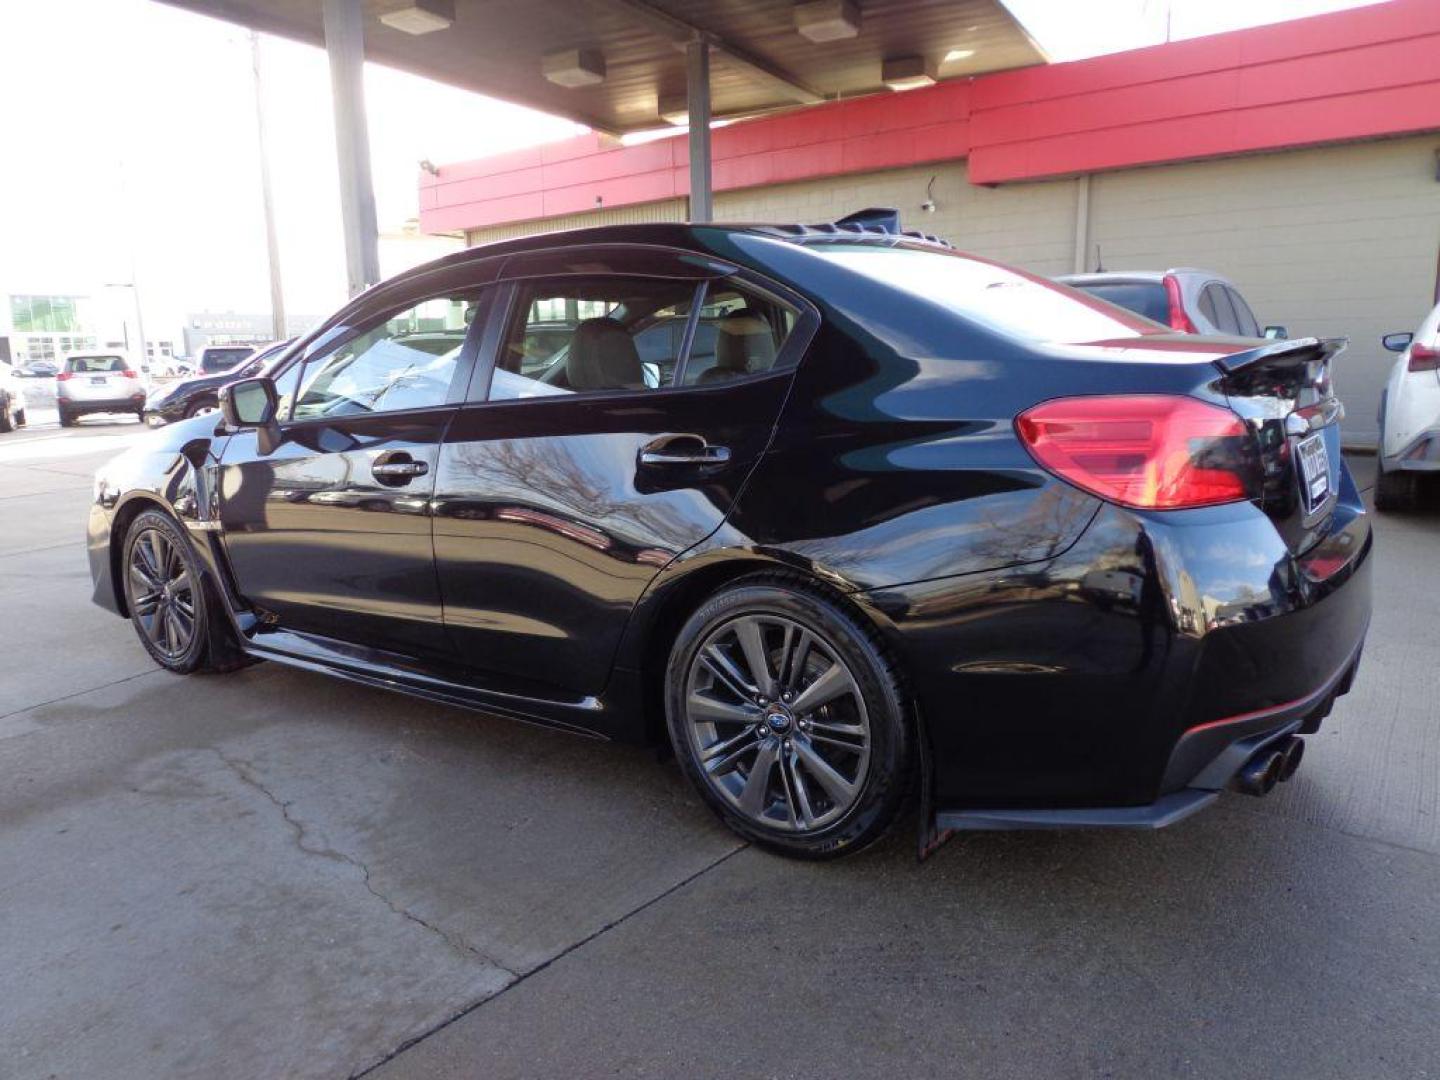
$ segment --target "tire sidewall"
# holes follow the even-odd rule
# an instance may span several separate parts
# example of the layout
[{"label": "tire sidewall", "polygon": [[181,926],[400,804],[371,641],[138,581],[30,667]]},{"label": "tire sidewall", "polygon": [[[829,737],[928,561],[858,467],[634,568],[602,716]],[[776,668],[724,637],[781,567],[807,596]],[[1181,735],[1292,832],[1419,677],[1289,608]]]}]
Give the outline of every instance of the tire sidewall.
[{"label": "tire sidewall", "polygon": [[[894,664],[886,657],[877,633],[868,631],[840,607],[816,591],[792,587],[787,583],[758,580],[740,582],[716,594],[695,612],[677,634],[666,671],[665,706],[667,725],[676,758],[691,785],[732,830],[750,841],[791,856],[821,860],[859,849],[881,836],[892,821],[908,788],[914,735]],[[870,756],[863,791],[846,816],[825,828],[802,836],[759,826],[737,812],[711,786],[687,736],[684,702],[691,664],[702,643],[718,626],[743,614],[772,614],[798,622],[825,640],[846,663],[860,688],[870,725]]]},{"label": "tire sidewall", "polygon": [[[164,513],[158,510],[145,510],[130,523],[122,550],[121,572],[123,576],[126,602],[132,624],[142,645],[156,663],[170,671],[183,674],[195,671],[206,659],[210,627],[209,599],[198,560],[183,529]],[[134,547],[141,534],[151,529],[164,532],[184,562],[192,583],[191,594],[195,612],[195,634],[185,653],[180,658],[170,658],[160,651],[149,638],[135,613],[134,598],[130,580],[129,567]]]}]

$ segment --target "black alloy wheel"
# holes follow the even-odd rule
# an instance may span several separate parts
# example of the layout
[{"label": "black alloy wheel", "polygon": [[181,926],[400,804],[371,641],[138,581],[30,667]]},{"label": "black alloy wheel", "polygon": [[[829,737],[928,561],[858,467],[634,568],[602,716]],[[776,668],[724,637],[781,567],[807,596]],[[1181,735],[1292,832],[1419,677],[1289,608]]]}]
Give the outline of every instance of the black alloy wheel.
[{"label": "black alloy wheel", "polygon": [[160,510],[147,510],[136,516],[127,533],[123,551],[122,571],[128,611],[142,644],[158,664],[179,674],[202,670],[226,670],[240,665],[233,658],[222,664],[216,661],[217,652],[228,655],[229,640],[217,642],[216,637],[229,637],[217,601],[207,590],[197,556],[181,526]]},{"label": "black alloy wheel", "polygon": [[678,634],[667,673],[667,720],[678,760],[694,788],[729,827],[747,839],[790,855],[824,859],[853,851],[877,839],[893,821],[908,784],[913,738],[899,679],[877,633],[800,578],[786,575],[745,580],[720,592],[695,613]]}]

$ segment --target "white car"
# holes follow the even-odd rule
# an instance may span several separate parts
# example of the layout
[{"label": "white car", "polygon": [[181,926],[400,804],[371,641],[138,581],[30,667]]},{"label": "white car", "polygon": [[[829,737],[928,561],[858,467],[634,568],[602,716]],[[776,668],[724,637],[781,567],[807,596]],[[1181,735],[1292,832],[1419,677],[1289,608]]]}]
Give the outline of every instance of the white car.
[{"label": "white car", "polygon": [[26,402],[22,382],[10,360],[0,360],[0,432],[10,432],[26,423]]},{"label": "white car", "polygon": [[1440,305],[1436,305],[1415,333],[1391,333],[1382,338],[1385,349],[1402,354],[1394,365],[1381,398],[1379,420],[1378,475],[1374,501],[1379,510],[1401,510],[1415,507],[1424,475],[1440,473]]}]

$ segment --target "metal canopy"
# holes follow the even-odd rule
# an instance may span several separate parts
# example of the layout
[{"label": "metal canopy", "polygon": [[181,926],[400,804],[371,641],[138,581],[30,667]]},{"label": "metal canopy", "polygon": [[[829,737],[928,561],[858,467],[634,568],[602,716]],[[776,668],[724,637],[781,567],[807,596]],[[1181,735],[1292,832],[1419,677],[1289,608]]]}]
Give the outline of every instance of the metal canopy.
[{"label": "metal canopy", "polygon": [[[365,58],[453,85],[571,119],[604,132],[619,133],[658,126],[660,98],[684,98],[687,82],[686,46],[698,36],[710,43],[711,113],[716,116],[739,115],[882,90],[881,64],[886,57],[921,56],[941,79],[1044,62],[1043,54],[999,0],[861,0],[858,36],[816,44],[795,30],[793,0],[455,0],[455,19],[450,27],[416,37],[380,23],[379,15],[408,6],[411,0],[362,0]],[[322,0],[163,0],[171,5],[323,46]],[[544,55],[563,49],[599,50],[607,70],[603,83],[570,89],[548,82],[541,67]]]}]

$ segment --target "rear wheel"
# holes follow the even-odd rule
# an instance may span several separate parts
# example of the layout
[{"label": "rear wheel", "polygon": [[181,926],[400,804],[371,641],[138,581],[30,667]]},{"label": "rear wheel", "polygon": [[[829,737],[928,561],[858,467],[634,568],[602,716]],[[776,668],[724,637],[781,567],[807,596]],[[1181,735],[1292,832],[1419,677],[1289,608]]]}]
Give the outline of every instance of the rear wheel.
[{"label": "rear wheel", "polygon": [[7,433],[13,431],[17,424],[14,417],[19,414],[12,413],[8,397],[0,395],[0,433]]},{"label": "rear wheel", "polygon": [[145,510],[134,519],[126,535],[121,569],[130,617],[142,644],[159,665],[177,673],[224,670],[237,666],[238,652],[218,601],[207,586],[193,548],[180,526],[160,510]]},{"label": "rear wheel", "polygon": [[16,427],[24,427],[28,423],[25,409],[22,408],[14,413]]},{"label": "rear wheel", "polygon": [[907,787],[914,741],[898,674],[877,634],[802,579],[782,576],[744,580],[719,592],[694,614],[677,635],[667,672],[666,709],[670,735],[681,767],[700,795],[730,828],[747,839],[789,856],[814,859],[835,857],[863,847],[880,837],[894,820]]},{"label": "rear wheel", "polygon": [[57,407],[59,423],[61,427],[70,427],[75,425],[77,418],[73,415],[62,405]]}]

